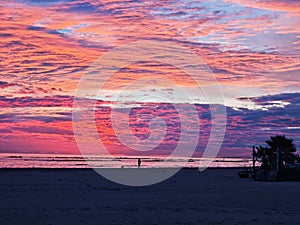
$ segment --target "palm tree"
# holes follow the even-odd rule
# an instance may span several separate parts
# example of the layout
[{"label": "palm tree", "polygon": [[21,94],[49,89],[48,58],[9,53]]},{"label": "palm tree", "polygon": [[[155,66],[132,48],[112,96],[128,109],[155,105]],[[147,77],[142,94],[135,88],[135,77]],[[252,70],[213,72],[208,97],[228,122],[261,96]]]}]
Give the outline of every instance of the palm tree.
[{"label": "palm tree", "polygon": [[264,147],[260,146],[255,148],[257,149],[253,152],[255,161],[261,162],[261,168],[264,169],[276,169],[277,148],[279,151],[279,167],[282,168],[286,166],[288,164],[293,164],[296,162],[300,162],[300,155],[296,154],[295,155],[296,149],[296,148],[294,144],[293,145],[293,140],[287,138],[283,135],[278,135],[274,136],[271,136],[269,140],[266,141],[266,142],[268,146]]},{"label": "palm tree", "polygon": [[[295,163],[296,159],[294,154],[292,153],[296,152],[296,148],[293,142],[293,139],[289,139],[284,136],[286,135],[278,135],[274,136],[271,136],[269,140],[266,141],[267,144],[270,150],[269,155],[270,156],[274,156],[271,158],[275,158],[273,157],[277,155],[276,154],[277,149],[279,149],[279,163],[280,167],[284,167],[287,164],[291,164]],[[275,159],[276,161],[276,156]]]},{"label": "palm tree", "polygon": [[276,155],[274,155],[271,149],[267,147],[258,146],[260,147],[256,147],[256,151],[254,151],[254,155],[255,161],[257,161],[261,163],[261,168],[264,169],[274,169],[276,166]]}]

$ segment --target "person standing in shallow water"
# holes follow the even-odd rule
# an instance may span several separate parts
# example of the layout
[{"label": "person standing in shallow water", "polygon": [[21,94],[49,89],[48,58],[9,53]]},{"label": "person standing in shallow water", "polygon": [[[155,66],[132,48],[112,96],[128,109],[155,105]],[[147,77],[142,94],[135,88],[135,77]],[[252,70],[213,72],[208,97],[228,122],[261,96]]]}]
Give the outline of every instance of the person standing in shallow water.
[{"label": "person standing in shallow water", "polygon": [[142,159],[138,158],[138,167],[142,166],[141,165],[141,160]]}]

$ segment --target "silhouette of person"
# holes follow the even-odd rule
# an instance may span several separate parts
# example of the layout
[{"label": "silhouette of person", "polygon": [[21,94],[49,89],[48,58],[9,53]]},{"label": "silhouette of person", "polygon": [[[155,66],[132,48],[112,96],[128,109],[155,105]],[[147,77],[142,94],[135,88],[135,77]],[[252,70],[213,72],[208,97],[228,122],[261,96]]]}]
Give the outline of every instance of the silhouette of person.
[{"label": "silhouette of person", "polygon": [[138,167],[142,166],[141,165],[141,160],[142,159],[138,158]]}]

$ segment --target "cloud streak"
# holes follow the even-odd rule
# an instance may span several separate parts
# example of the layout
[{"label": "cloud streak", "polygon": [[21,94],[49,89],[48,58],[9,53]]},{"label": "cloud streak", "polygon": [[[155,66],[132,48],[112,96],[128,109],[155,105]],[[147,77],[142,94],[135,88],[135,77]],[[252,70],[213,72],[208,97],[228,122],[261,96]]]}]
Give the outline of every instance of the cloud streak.
[{"label": "cloud streak", "polygon": [[[95,113],[96,123],[99,137],[93,137],[100,140],[112,154],[138,155],[168,155],[174,150],[180,141],[184,142],[185,146],[189,147],[189,139],[181,140],[181,125],[182,121],[188,121],[195,126],[190,128],[188,137],[198,137],[198,144],[196,150],[196,155],[200,156],[203,152],[207,144],[210,135],[211,127],[211,108],[207,105],[196,105],[199,121],[189,121],[191,117],[180,117],[175,108],[191,108],[181,104],[151,103],[134,103],[132,109],[130,110],[129,119],[130,130],[115,130],[112,124],[111,118],[111,114],[113,103],[108,106],[108,102],[98,101]],[[244,108],[233,108],[227,107],[227,127],[223,145],[219,154],[221,156],[248,156],[252,145],[261,144],[271,135],[282,134],[294,139],[297,147],[300,143],[299,135],[300,133],[300,114],[298,108],[300,101],[300,93],[286,93],[277,95],[259,97],[243,99],[245,101],[252,101],[261,106],[261,109],[251,110]],[[39,147],[49,153],[59,152],[62,153],[79,153],[73,136],[71,114],[70,106],[65,112],[58,112],[54,109],[51,116],[37,116],[33,109],[30,115],[20,112],[0,114],[0,125],[2,144],[1,152],[7,150],[22,151],[22,148],[16,148],[24,142],[24,138],[29,141],[39,141],[43,142],[52,140],[51,145],[47,145],[47,142]],[[159,118],[165,121],[166,134],[158,146],[150,152],[138,152],[128,147],[122,143],[116,134],[116,132],[126,135],[129,132],[147,143],[147,139],[151,133],[156,135],[158,140],[161,138],[158,132],[160,128],[150,123],[155,118]],[[67,106],[70,101],[66,98],[55,98],[56,104],[48,104],[44,111],[50,112],[52,107],[56,107],[62,105]],[[117,111],[117,117],[120,121],[125,120],[128,116],[121,107]],[[129,141],[130,145],[142,148],[145,146],[139,146],[139,142]],[[32,102],[39,106],[39,103],[34,99],[27,99],[28,105]],[[18,145],[9,146],[13,139]],[[80,123],[85,127],[84,121],[75,121]],[[280,105],[278,102],[290,103]],[[11,102],[17,102],[17,100],[11,100]],[[200,133],[196,132],[200,127]],[[67,146],[62,149],[61,146]],[[36,106],[36,110],[40,109]]]}]

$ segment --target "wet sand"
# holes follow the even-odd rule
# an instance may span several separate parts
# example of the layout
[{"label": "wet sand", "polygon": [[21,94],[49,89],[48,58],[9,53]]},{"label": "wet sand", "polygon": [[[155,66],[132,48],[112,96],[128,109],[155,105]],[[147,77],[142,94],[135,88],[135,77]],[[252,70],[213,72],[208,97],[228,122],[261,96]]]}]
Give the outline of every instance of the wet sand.
[{"label": "wet sand", "polygon": [[189,224],[193,225],[208,224],[300,224],[300,182],[255,182],[251,179],[240,179],[236,174],[239,169],[209,169],[203,172],[199,173],[197,169],[184,169],[171,178],[159,184],[143,187],[133,187],[116,184],[106,180],[90,169],[0,169],[0,225],[7,225],[34,225],[72,225],[77,224],[121,225],[126,224],[152,225],[157,224],[161,225]]}]

